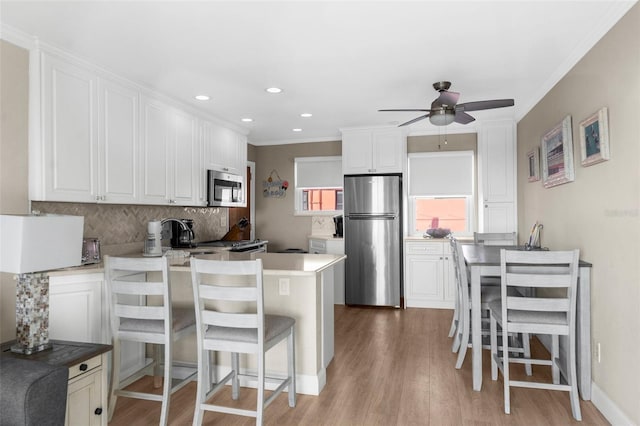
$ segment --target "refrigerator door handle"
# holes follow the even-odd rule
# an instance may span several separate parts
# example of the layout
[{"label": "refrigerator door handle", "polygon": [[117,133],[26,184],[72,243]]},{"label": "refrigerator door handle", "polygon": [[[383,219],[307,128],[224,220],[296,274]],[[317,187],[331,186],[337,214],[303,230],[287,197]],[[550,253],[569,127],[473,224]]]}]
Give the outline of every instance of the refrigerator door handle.
[{"label": "refrigerator door handle", "polygon": [[397,214],[393,213],[371,214],[364,214],[352,213],[345,216],[352,220],[375,220],[379,219],[388,220],[394,220],[398,217]]}]

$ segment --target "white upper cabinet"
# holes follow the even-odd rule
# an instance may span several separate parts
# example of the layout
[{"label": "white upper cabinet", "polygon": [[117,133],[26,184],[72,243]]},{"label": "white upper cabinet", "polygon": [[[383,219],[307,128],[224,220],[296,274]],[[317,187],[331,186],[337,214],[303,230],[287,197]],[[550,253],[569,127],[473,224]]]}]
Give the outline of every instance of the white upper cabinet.
[{"label": "white upper cabinet", "polygon": [[197,205],[199,197],[199,188],[198,149],[196,134],[196,119],[192,116],[175,110],[171,112],[170,126],[171,124],[170,137],[170,141],[173,161],[169,163],[172,176],[170,180],[171,186],[171,198],[176,204],[183,205]]},{"label": "white upper cabinet", "polygon": [[32,73],[31,95],[30,140],[30,198],[35,200],[96,202],[98,194],[97,182],[98,176],[97,119],[98,115],[96,110],[97,78],[89,72],[57,57],[34,52],[31,57],[35,69],[41,68],[39,73]]},{"label": "white upper cabinet", "polygon": [[247,144],[246,137],[232,130],[214,123],[206,121],[202,123],[202,140],[204,151],[204,168],[209,169],[244,175],[246,166],[247,152]]},{"label": "white upper cabinet", "polygon": [[342,131],[342,144],[343,174],[402,173],[404,164],[406,160],[406,136],[402,129],[393,128],[389,129],[355,129]]},{"label": "white upper cabinet", "polygon": [[478,161],[480,182],[479,186],[480,220],[481,232],[510,232],[517,231],[516,214],[516,140],[515,123],[511,120],[502,120],[483,124],[478,136],[478,151],[479,157]]},{"label": "white upper cabinet", "polygon": [[185,106],[60,51],[53,53],[48,49],[34,49],[30,53],[29,182],[30,199],[41,201],[89,202],[124,204],[168,204],[206,206],[206,168],[241,174],[245,173],[247,154],[247,137],[224,126],[200,119]]},{"label": "white upper cabinet", "polygon": [[140,202],[147,204],[199,205],[199,190],[197,161],[196,119],[159,101],[144,97],[142,104],[142,147],[141,151],[142,163],[142,192]]},{"label": "white upper cabinet", "polygon": [[102,79],[99,82],[100,127],[99,136],[100,167],[98,201],[110,203],[135,203],[138,198],[139,178],[139,93],[134,89]]}]

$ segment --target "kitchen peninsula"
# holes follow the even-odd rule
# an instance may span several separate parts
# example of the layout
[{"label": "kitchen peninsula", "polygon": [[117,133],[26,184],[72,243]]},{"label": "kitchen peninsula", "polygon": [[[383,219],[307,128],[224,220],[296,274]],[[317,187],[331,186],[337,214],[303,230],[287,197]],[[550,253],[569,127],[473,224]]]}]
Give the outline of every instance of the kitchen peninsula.
[{"label": "kitchen peninsula", "polygon": [[[333,268],[345,259],[344,255],[325,255],[262,253],[237,253],[221,251],[202,254],[197,252],[191,253],[198,258],[220,260],[241,260],[262,259],[264,271],[264,303],[266,312],[291,316],[296,319],[296,372],[298,393],[318,395],[326,383],[326,369],[333,357],[334,351],[334,321]],[[81,318],[70,318],[63,294],[56,300],[57,281],[67,278],[80,282],[79,275],[90,277],[94,287],[103,283],[95,277],[103,274],[101,264],[91,268],[85,267],[51,272],[51,335],[59,338],[57,328],[71,330],[92,321]],[[184,256],[170,256],[172,297],[174,304],[180,306],[193,306],[189,258]],[[174,360],[195,365],[197,345],[195,335],[182,340],[174,349]],[[269,373],[286,374],[286,349],[285,345],[277,345],[267,353],[267,369]],[[101,343],[106,343],[108,302],[103,285],[100,293],[102,313],[79,309],[73,311],[93,315],[94,321],[101,322]],[[217,360],[219,370],[230,364],[226,354]],[[245,367],[251,369],[254,364],[252,358]],[[76,339],[66,334],[65,339],[82,340],[82,336]],[[142,256],[136,253],[130,256]]]}]

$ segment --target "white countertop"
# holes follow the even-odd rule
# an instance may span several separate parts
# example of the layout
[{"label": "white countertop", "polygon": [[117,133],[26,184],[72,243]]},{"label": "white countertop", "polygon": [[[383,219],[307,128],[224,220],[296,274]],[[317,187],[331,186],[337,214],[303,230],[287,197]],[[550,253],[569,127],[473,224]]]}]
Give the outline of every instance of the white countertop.
[{"label": "white countertop", "polygon": [[[263,262],[263,274],[268,275],[310,275],[318,273],[346,259],[346,255],[324,254],[308,254],[258,253],[241,253],[224,251],[219,253],[194,255],[198,258],[218,260],[251,260],[260,258]],[[57,276],[83,274],[100,273],[104,272],[103,263],[87,265],[57,270],[48,272],[50,276]],[[170,267],[172,271],[179,271],[186,272],[190,271],[189,257],[175,257],[170,259]],[[127,256],[136,257],[142,257],[142,254],[135,253]]]}]

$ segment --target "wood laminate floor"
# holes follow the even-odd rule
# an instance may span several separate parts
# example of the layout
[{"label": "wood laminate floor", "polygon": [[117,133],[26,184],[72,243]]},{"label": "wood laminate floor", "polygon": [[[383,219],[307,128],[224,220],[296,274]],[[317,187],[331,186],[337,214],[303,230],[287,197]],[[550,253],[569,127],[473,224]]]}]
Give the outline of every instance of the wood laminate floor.
[{"label": "wood laminate floor", "polygon": [[[572,416],[568,394],[564,392],[515,388],[511,392],[511,415],[504,414],[502,376],[495,382],[491,381],[488,350],[483,357],[483,387],[481,392],[473,392],[472,387],[471,354],[470,349],[462,369],[455,370],[455,355],[451,351],[451,340],[447,336],[452,314],[451,310],[411,309],[402,310],[335,306],[335,356],[327,370],[327,384],[319,396],[299,395],[296,408],[288,408],[286,393],[282,394],[265,411],[265,424],[270,425],[565,425],[569,424],[608,425],[607,421],[590,402],[581,401],[583,422],[576,422]],[[159,422],[160,403],[119,397],[111,426],[155,425]],[[191,425],[196,389],[195,381],[174,394],[171,401],[169,420],[170,425]],[[232,401],[229,388],[212,398],[216,402],[247,408],[255,407],[255,389],[242,388],[239,401]],[[254,425],[256,419],[216,413],[205,413],[204,425]],[[137,389],[153,389],[152,378],[146,377],[130,386]],[[534,377],[551,377],[548,368],[534,366]],[[534,339],[532,346],[534,356],[545,349]],[[524,376],[524,367],[515,365],[511,375]]]}]

